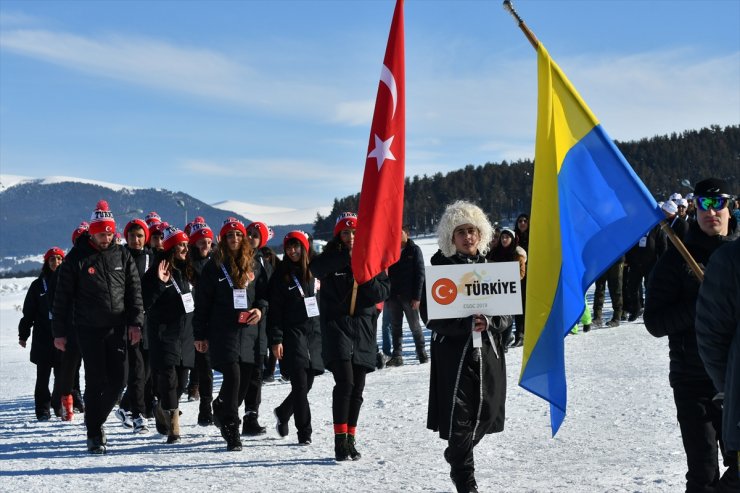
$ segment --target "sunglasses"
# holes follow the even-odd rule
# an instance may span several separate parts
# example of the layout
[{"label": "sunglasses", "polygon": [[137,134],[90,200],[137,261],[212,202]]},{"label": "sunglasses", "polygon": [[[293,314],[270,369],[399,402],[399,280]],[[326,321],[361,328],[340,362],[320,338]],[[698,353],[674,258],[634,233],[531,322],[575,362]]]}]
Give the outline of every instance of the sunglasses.
[{"label": "sunglasses", "polygon": [[703,211],[707,211],[711,208],[717,211],[721,210],[728,206],[729,201],[729,197],[696,197],[695,201],[697,208]]}]

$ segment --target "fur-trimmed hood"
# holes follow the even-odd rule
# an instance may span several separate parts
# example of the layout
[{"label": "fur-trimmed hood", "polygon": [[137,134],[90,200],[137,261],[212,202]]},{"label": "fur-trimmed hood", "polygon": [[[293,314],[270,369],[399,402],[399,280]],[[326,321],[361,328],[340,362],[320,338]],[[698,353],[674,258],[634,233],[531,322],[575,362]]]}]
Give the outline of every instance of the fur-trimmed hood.
[{"label": "fur-trimmed hood", "polygon": [[484,255],[488,252],[490,243],[493,235],[493,228],[485,214],[477,205],[464,201],[457,201],[447,206],[438,224],[437,232],[438,236],[438,244],[443,254],[448,257],[454,255],[456,251],[453,241],[452,241],[455,228],[464,224],[473,224],[480,232],[479,254]]}]

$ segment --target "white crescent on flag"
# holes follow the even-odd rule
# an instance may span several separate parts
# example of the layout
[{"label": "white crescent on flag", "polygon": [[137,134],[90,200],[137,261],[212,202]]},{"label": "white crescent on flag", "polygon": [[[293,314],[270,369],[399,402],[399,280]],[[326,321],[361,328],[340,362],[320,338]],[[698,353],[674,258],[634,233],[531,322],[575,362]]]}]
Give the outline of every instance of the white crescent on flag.
[{"label": "white crescent on flag", "polygon": [[391,71],[383,64],[381,72],[380,81],[386,84],[390,91],[392,96],[393,102],[393,111],[391,119],[395,116],[396,107],[397,103],[397,88],[395,79]]}]

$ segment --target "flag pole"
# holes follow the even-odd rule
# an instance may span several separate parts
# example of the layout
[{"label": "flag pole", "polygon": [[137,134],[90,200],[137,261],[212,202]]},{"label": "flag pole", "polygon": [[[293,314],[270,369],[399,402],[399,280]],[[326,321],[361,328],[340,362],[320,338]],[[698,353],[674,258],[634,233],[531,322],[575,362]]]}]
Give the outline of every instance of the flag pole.
[{"label": "flag pole", "polygon": [[534,34],[525,23],[516,11],[511,1],[509,0],[503,0],[503,8],[512,15],[517,22],[518,26],[522,31],[529,41],[535,50],[538,48],[539,42]]},{"label": "flag pole", "polygon": [[[678,236],[675,233],[665,220],[661,220],[660,226],[663,231],[682,256],[698,280],[702,282],[704,277],[704,273]],[[539,47],[539,41],[515,9],[511,0],[503,0],[503,7],[515,20],[520,28],[535,50]]]}]

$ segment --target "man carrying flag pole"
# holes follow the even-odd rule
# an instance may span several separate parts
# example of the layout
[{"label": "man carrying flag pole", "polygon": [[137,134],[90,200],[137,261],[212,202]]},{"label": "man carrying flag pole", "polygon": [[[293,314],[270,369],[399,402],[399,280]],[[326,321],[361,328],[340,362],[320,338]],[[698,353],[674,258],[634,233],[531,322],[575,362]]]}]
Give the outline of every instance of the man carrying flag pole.
[{"label": "man carrying flag pole", "polygon": [[656,202],[565,75],[506,0],[503,5],[515,18],[538,53],[538,108],[528,273],[529,281],[526,304],[526,325],[520,386],[550,402],[552,434],[556,434],[565,416],[567,396],[564,360],[564,338],[579,319],[584,309],[583,301],[586,289],[615,261],[663,218]]}]

